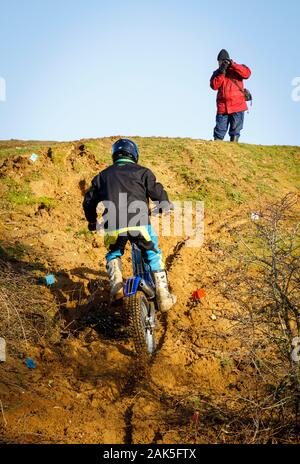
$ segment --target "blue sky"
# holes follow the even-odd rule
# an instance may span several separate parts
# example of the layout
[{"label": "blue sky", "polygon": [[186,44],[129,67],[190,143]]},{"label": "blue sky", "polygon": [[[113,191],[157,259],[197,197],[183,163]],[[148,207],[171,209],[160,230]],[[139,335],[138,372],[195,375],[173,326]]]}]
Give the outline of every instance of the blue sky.
[{"label": "blue sky", "polygon": [[246,85],[254,94],[254,104],[246,118],[242,140],[251,143],[300,145],[300,103],[292,100],[292,80],[300,74],[300,2],[296,0],[272,0],[244,2],[232,0],[211,2],[198,0],[122,0],[0,0],[1,12],[0,43],[0,76],[6,80],[6,102],[0,102],[0,139],[31,139],[64,140],[115,135],[126,135],[184,137],[211,139],[216,112],[215,93],[209,87],[210,76],[217,66],[216,57],[221,48],[227,48],[235,61],[247,64],[254,72]]}]

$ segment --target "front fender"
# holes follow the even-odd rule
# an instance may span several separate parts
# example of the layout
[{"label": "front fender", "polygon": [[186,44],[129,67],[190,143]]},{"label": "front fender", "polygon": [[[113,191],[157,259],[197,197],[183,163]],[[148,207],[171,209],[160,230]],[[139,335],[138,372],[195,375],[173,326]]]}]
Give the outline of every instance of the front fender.
[{"label": "front fender", "polygon": [[137,277],[128,278],[125,285],[125,297],[127,297],[135,295],[137,292],[138,291],[141,280],[142,280],[140,276],[135,276]]}]

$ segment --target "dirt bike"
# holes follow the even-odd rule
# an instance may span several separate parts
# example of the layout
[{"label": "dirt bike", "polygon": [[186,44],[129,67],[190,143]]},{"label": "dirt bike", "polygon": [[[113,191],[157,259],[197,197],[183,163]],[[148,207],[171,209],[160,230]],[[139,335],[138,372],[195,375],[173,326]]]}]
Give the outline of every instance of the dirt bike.
[{"label": "dirt bike", "polygon": [[[123,304],[129,317],[129,324],[136,351],[139,356],[152,356],[156,349],[156,343],[155,334],[156,324],[155,313],[158,309],[158,305],[156,299],[156,290],[150,267],[143,257],[142,252],[136,244],[132,243],[132,259],[133,277],[127,278],[124,289],[124,293]],[[171,214],[171,209],[162,213],[158,208],[151,209],[151,215],[156,216]],[[100,223],[98,230],[103,228],[103,223]]]},{"label": "dirt bike", "polygon": [[[132,263],[134,276],[126,280],[124,291],[124,303],[129,315],[129,323],[136,351],[141,356],[151,356],[155,353],[156,347],[155,331],[156,327],[156,320],[155,315],[158,308],[156,297],[156,290],[150,267],[143,257],[141,250],[133,242],[132,247]],[[172,208],[163,212],[156,207],[151,210],[151,216],[171,215]]]},{"label": "dirt bike", "polygon": [[132,244],[132,263],[134,276],[127,279],[125,284],[124,293],[124,303],[128,313],[131,332],[136,350],[139,355],[143,355],[150,356],[154,354],[156,348],[155,331],[155,312],[157,308],[155,284],[151,272],[150,267],[143,257],[141,251],[136,244]]}]

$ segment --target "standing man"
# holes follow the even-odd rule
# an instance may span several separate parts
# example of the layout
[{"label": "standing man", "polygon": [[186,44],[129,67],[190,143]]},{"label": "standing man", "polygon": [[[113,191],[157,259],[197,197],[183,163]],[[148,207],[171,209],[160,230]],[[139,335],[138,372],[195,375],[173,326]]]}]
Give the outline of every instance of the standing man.
[{"label": "standing man", "polygon": [[230,57],[227,51],[223,48],[220,52],[217,58],[219,65],[219,69],[213,73],[210,83],[211,89],[218,91],[217,100],[217,109],[216,126],[214,130],[214,140],[223,140],[229,127],[230,142],[238,142],[244,121],[244,114],[248,109],[245,96],[243,79],[248,79],[251,75],[251,70],[246,66],[235,63]]}]

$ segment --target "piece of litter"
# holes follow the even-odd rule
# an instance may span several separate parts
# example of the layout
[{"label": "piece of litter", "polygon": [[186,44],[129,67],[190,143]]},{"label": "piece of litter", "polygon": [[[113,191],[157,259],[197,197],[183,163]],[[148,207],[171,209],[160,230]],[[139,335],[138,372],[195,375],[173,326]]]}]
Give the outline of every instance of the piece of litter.
[{"label": "piece of litter", "polygon": [[27,358],[25,361],[26,366],[30,369],[34,369],[36,368],[36,364],[34,360],[30,358]]},{"label": "piece of litter", "polygon": [[217,320],[217,316],[214,314],[213,314],[210,316],[211,320],[216,321]]},{"label": "piece of litter", "polygon": [[206,297],[206,293],[204,289],[199,289],[195,291],[192,295],[193,299],[196,300],[200,300]]},{"label": "piece of litter", "polygon": [[50,286],[54,284],[56,281],[55,276],[52,274],[48,274],[50,275],[46,275],[44,278],[46,285]]},{"label": "piece of litter", "polygon": [[36,162],[39,157],[37,154],[33,153],[30,157],[29,159],[33,162]]},{"label": "piece of litter", "polygon": [[261,216],[260,215],[260,214],[256,212],[252,212],[251,215],[251,220],[257,222],[255,221],[259,221]]},{"label": "piece of litter", "polygon": [[6,342],[4,338],[0,337],[0,362],[6,362]]}]

